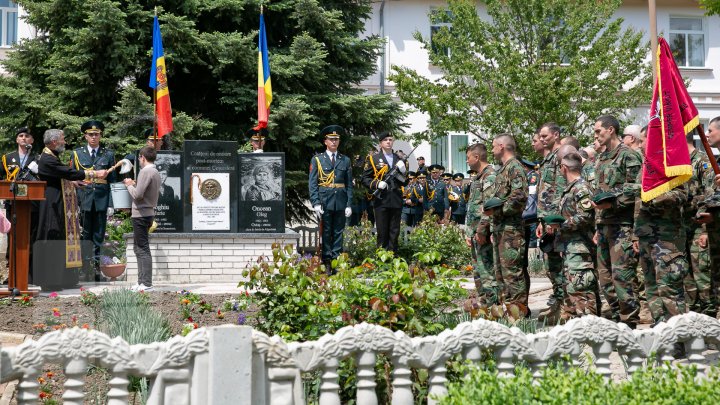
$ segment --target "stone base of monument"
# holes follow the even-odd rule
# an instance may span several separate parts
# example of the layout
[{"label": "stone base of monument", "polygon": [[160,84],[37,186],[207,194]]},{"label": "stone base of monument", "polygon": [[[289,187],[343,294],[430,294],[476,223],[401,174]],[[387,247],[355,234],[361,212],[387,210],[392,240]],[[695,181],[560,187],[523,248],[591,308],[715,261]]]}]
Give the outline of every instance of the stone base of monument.
[{"label": "stone base of monument", "polygon": [[[296,247],[300,235],[292,230],[282,233],[155,233],[150,235],[150,243],[153,265],[153,283],[233,282],[237,282],[243,279],[242,272],[256,262],[259,256],[272,257],[272,246],[276,243],[283,245],[291,244]],[[127,260],[126,272],[128,281],[137,282],[138,270],[137,259],[133,250],[133,234],[126,234],[127,248],[126,252]]]}]

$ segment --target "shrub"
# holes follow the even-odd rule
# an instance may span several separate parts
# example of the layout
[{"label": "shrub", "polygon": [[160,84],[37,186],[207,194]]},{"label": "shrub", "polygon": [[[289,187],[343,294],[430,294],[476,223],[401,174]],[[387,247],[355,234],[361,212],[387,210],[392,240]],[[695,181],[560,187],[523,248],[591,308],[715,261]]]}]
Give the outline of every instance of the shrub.
[{"label": "shrub", "polygon": [[317,258],[304,258],[293,252],[292,246],[288,245],[283,248],[276,244],[273,248],[273,257],[269,261],[263,258],[249,270],[244,271],[243,275],[249,279],[238,284],[248,290],[256,290],[254,300],[259,307],[258,316],[262,318],[262,322],[258,322],[257,328],[270,335],[276,334],[287,340],[300,341],[317,339],[326,333],[334,331],[342,324],[337,303],[332,302],[331,288],[322,266]]},{"label": "shrub", "polygon": [[467,294],[454,277],[459,274],[456,270],[438,264],[441,256],[438,252],[416,253],[414,264],[410,265],[402,258],[394,257],[393,253],[380,249],[374,258],[367,258],[362,265],[340,273],[333,281],[345,287],[335,290],[344,321],[351,324],[365,321],[386,327],[394,331],[401,330],[412,337],[438,333],[445,329],[445,324],[441,321],[446,314],[460,310],[453,300],[463,297]]},{"label": "shrub", "polygon": [[[422,222],[412,229],[405,240],[401,235],[399,239],[398,256],[411,263],[418,253],[440,252],[439,262],[456,269],[463,269],[471,263],[471,253],[465,242],[465,237],[461,229],[456,224],[444,225],[438,224],[434,216],[429,214],[423,218]],[[344,235],[344,250],[348,255],[350,263],[354,266],[361,265],[366,258],[373,257],[377,248],[375,235],[372,231],[373,226],[367,219],[363,219],[359,225],[354,227],[346,227]],[[404,224],[400,234],[402,235],[406,232]]]},{"label": "shrub", "polygon": [[367,257],[373,257],[377,248],[376,236],[372,231],[373,225],[367,218],[363,218],[357,226],[346,227],[344,231],[344,250],[347,254],[350,262],[354,265],[360,265]]},{"label": "shrub", "polygon": [[465,237],[460,227],[454,224],[446,225],[441,225],[437,223],[434,215],[426,214],[420,224],[417,225],[408,236],[407,241],[401,239],[399,249],[400,255],[408,260],[413,257],[418,253],[435,251],[441,253],[440,262],[457,269],[461,269],[470,264],[472,259],[470,250],[465,241]]},{"label": "shrub", "polygon": [[497,372],[492,365],[483,368],[473,366],[468,376],[460,381],[452,382],[448,385],[448,394],[440,400],[440,404],[448,405],[457,404],[493,404],[504,405],[510,403],[571,404],[641,404],[645,403],[684,404],[707,404],[720,402],[720,380],[718,370],[713,368],[708,379],[700,382],[694,381],[695,369],[688,367],[677,369],[662,367],[645,369],[635,373],[631,379],[619,383],[607,382],[598,374],[579,368],[565,369],[561,367],[550,367],[544,370],[542,378],[534,383],[529,369],[517,367],[515,376],[510,378],[497,377]]},{"label": "shrub", "polygon": [[436,252],[417,254],[413,266],[389,252],[381,250],[358,266],[352,267],[345,255],[332,262],[338,272],[337,276],[327,277],[317,258],[303,258],[293,252],[292,247],[279,248],[275,246],[272,261],[261,261],[243,274],[249,279],[240,283],[241,287],[256,290],[254,300],[259,308],[258,314],[262,319],[257,325],[264,333],[281,335],[284,339],[300,341],[316,339],[326,333],[331,333],[345,325],[366,322],[377,324],[415,336],[437,333],[445,328],[442,319],[443,315],[458,307],[452,301],[463,296],[467,293],[453,277],[459,273],[453,269],[438,264],[441,255]]}]

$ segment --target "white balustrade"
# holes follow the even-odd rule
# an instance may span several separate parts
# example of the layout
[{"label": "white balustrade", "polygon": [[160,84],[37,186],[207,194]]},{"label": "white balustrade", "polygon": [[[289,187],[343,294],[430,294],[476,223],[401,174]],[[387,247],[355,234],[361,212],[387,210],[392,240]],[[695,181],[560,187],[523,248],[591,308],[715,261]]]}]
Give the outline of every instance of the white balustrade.
[{"label": "white balustrade", "polygon": [[0,349],[0,383],[20,379],[16,396],[19,405],[37,403],[40,385],[37,380],[45,363],[63,364],[66,379],[63,396],[64,403],[79,404],[84,401],[84,377],[88,365],[94,364],[107,368],[110,376],[108,398],[110,404],[126,404],[129,398],[127,387],[129,376],[146,377],[152,381],[148,404],[301,404],[305,401],[301,373],[317,372],[320,376],[319,401],[321,405],[339,405],[341,401],[338,380],[340,361],[353,357],[356,361],[357,403],[377,404],[375,363],[379,354],[386,356],[392,365],[392,405],[413,404],[412,369],[428,370],[429,404],[446,393],[446,362],[455,356],[476,363],[482,360],[483,352],[494,352],[499,376],[512,376],[516,365],[521,362],[531,368],[534,378],[540,378],[545,367],[552,362],[569,360],[568,365],[581,365],[589,347],[594,358],[588,366],[607,379],[612,377],[610,356],[617,351],[627,365],[626,378],[654,359],[671,362],[675,343],[684,343],[687,350],[687,363],[697,366],[698,378],[706,378],[708,360],[703,354],[709,344],[720,345],[720,322],[713,318],[695,313],[688,313],[646,330],[631,330],[626,325],[591,316],[576,319],[547,331],[531,334],[482,319],[463,323],[436,336],[410,338],[404,333],[365,323],[346,327],[312,342],[285,342],[277,336],[270,337],[247,326],[223,326],[195,330],[185,337],[176,336],[166,342],[132,346],[119,338],[112,339],[97,331],[75,328],[52,332],[18,346]]}]

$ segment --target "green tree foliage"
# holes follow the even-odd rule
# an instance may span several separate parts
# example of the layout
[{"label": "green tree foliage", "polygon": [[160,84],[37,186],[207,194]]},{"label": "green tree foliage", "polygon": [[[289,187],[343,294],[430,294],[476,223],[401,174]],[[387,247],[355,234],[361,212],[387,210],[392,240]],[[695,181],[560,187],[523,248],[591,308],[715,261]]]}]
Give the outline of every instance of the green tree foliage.
[{"label": "green tree foliage", "polygon": [[720,13],[720,0],[699,0],[700,6],[706,10],[707,15],[719,15]]},{"label": "green tree foliage", "polygon": [[[152,126],[152,93],[148,87],[151,56],[153,10],[156,4],[162,31],[175,128],[173,139],[177,146],[182,139],[238,140],[243,145],[245,130],[255,125],[257,117],[257,40],[260,0],[175,0],[159,2],[144,0],[18,0],[19,4],[28,12],[27,22],[37,28],[38,37],[23,41],[3,64],[11,76],[0,78],[0,132],[8,134],[16,127],[27,125],[37,134],[50,127],[66,128],[66,138],[72,146],[80,141],[79,125],[90,117],[105,120],[107,140],[122,154],[140,144],[143,129]],[[341,150],[353,156],[366,149],[370,142],[369,135],[384,129],[398,129],[404,115],[403,110],[386,95],[366,95],[356,86],[373,72],[382,40],[375,36],[361,38],[364,22],[370,12],[370,0],[279,0],[265,3],[265,15],[274,95],[269,124],[270,136],[265,150],[286,152],[288,196],[295,199],[291,207],[299,207],[307,188],[307,165],[312,154],[322,148],[319,130],[328,124],[339,124],[347,128],[351,136],[343,139]],[[4,142],[5,149],[10,148],[14,138]],[[290,209],[291,216],[300,211]]]},{"label": "green tree foliage", "polygon": [[650,66],[644,60],[648,54],[648,45],[643,43],[640,31],[622,28],[623,20],[613,16],[622,0],[595,1],[571,0],[484,0],[488,16],[480,15],[475,2],[467,0],[450,0],[447,8],[432,11],[429,18],[436,23],[450,23],[451,27],[443,27],[430,39],[416,32],[415,36],[430,52],[430,62],[441,69],[445,76],[436,80],[426,78],[410,69],[394,66],[391,78],[396,84],[401,100],[430,115],[428,139],[452,131],[466,131],[484,138],[489,134],[511,132],[517,137],[522,151],[529,151],[530,135],[544,122],[555,121],[565,128],[565,133],[577,136],[589,133],[595,118],[604,113],[622,113],[650,100],[651,90]]}]

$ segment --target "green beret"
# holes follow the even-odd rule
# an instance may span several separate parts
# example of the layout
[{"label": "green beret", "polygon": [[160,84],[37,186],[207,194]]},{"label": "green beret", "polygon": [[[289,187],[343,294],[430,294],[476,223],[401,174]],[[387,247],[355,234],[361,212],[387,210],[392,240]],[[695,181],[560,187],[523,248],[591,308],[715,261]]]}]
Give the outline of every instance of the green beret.
[{"label": "green beret", "polygon": [[563,216],[559,215],[550,215],[546,216],[542,219],[544,223],[549,224],[561,224],[565,222],[565,218]]},{"label": "green beret", "polygon": [[611,202],[617,198],[618,197],[614,194],[609,192],[603,192],[596,194],[592,199],[595,204],[600,204],[604,202]]},{"label": "green beret", "polygon": [[500,198],[494,197],[484,203],[483,208],[483,210],[488,210],[500,207],[506,202]]}]

